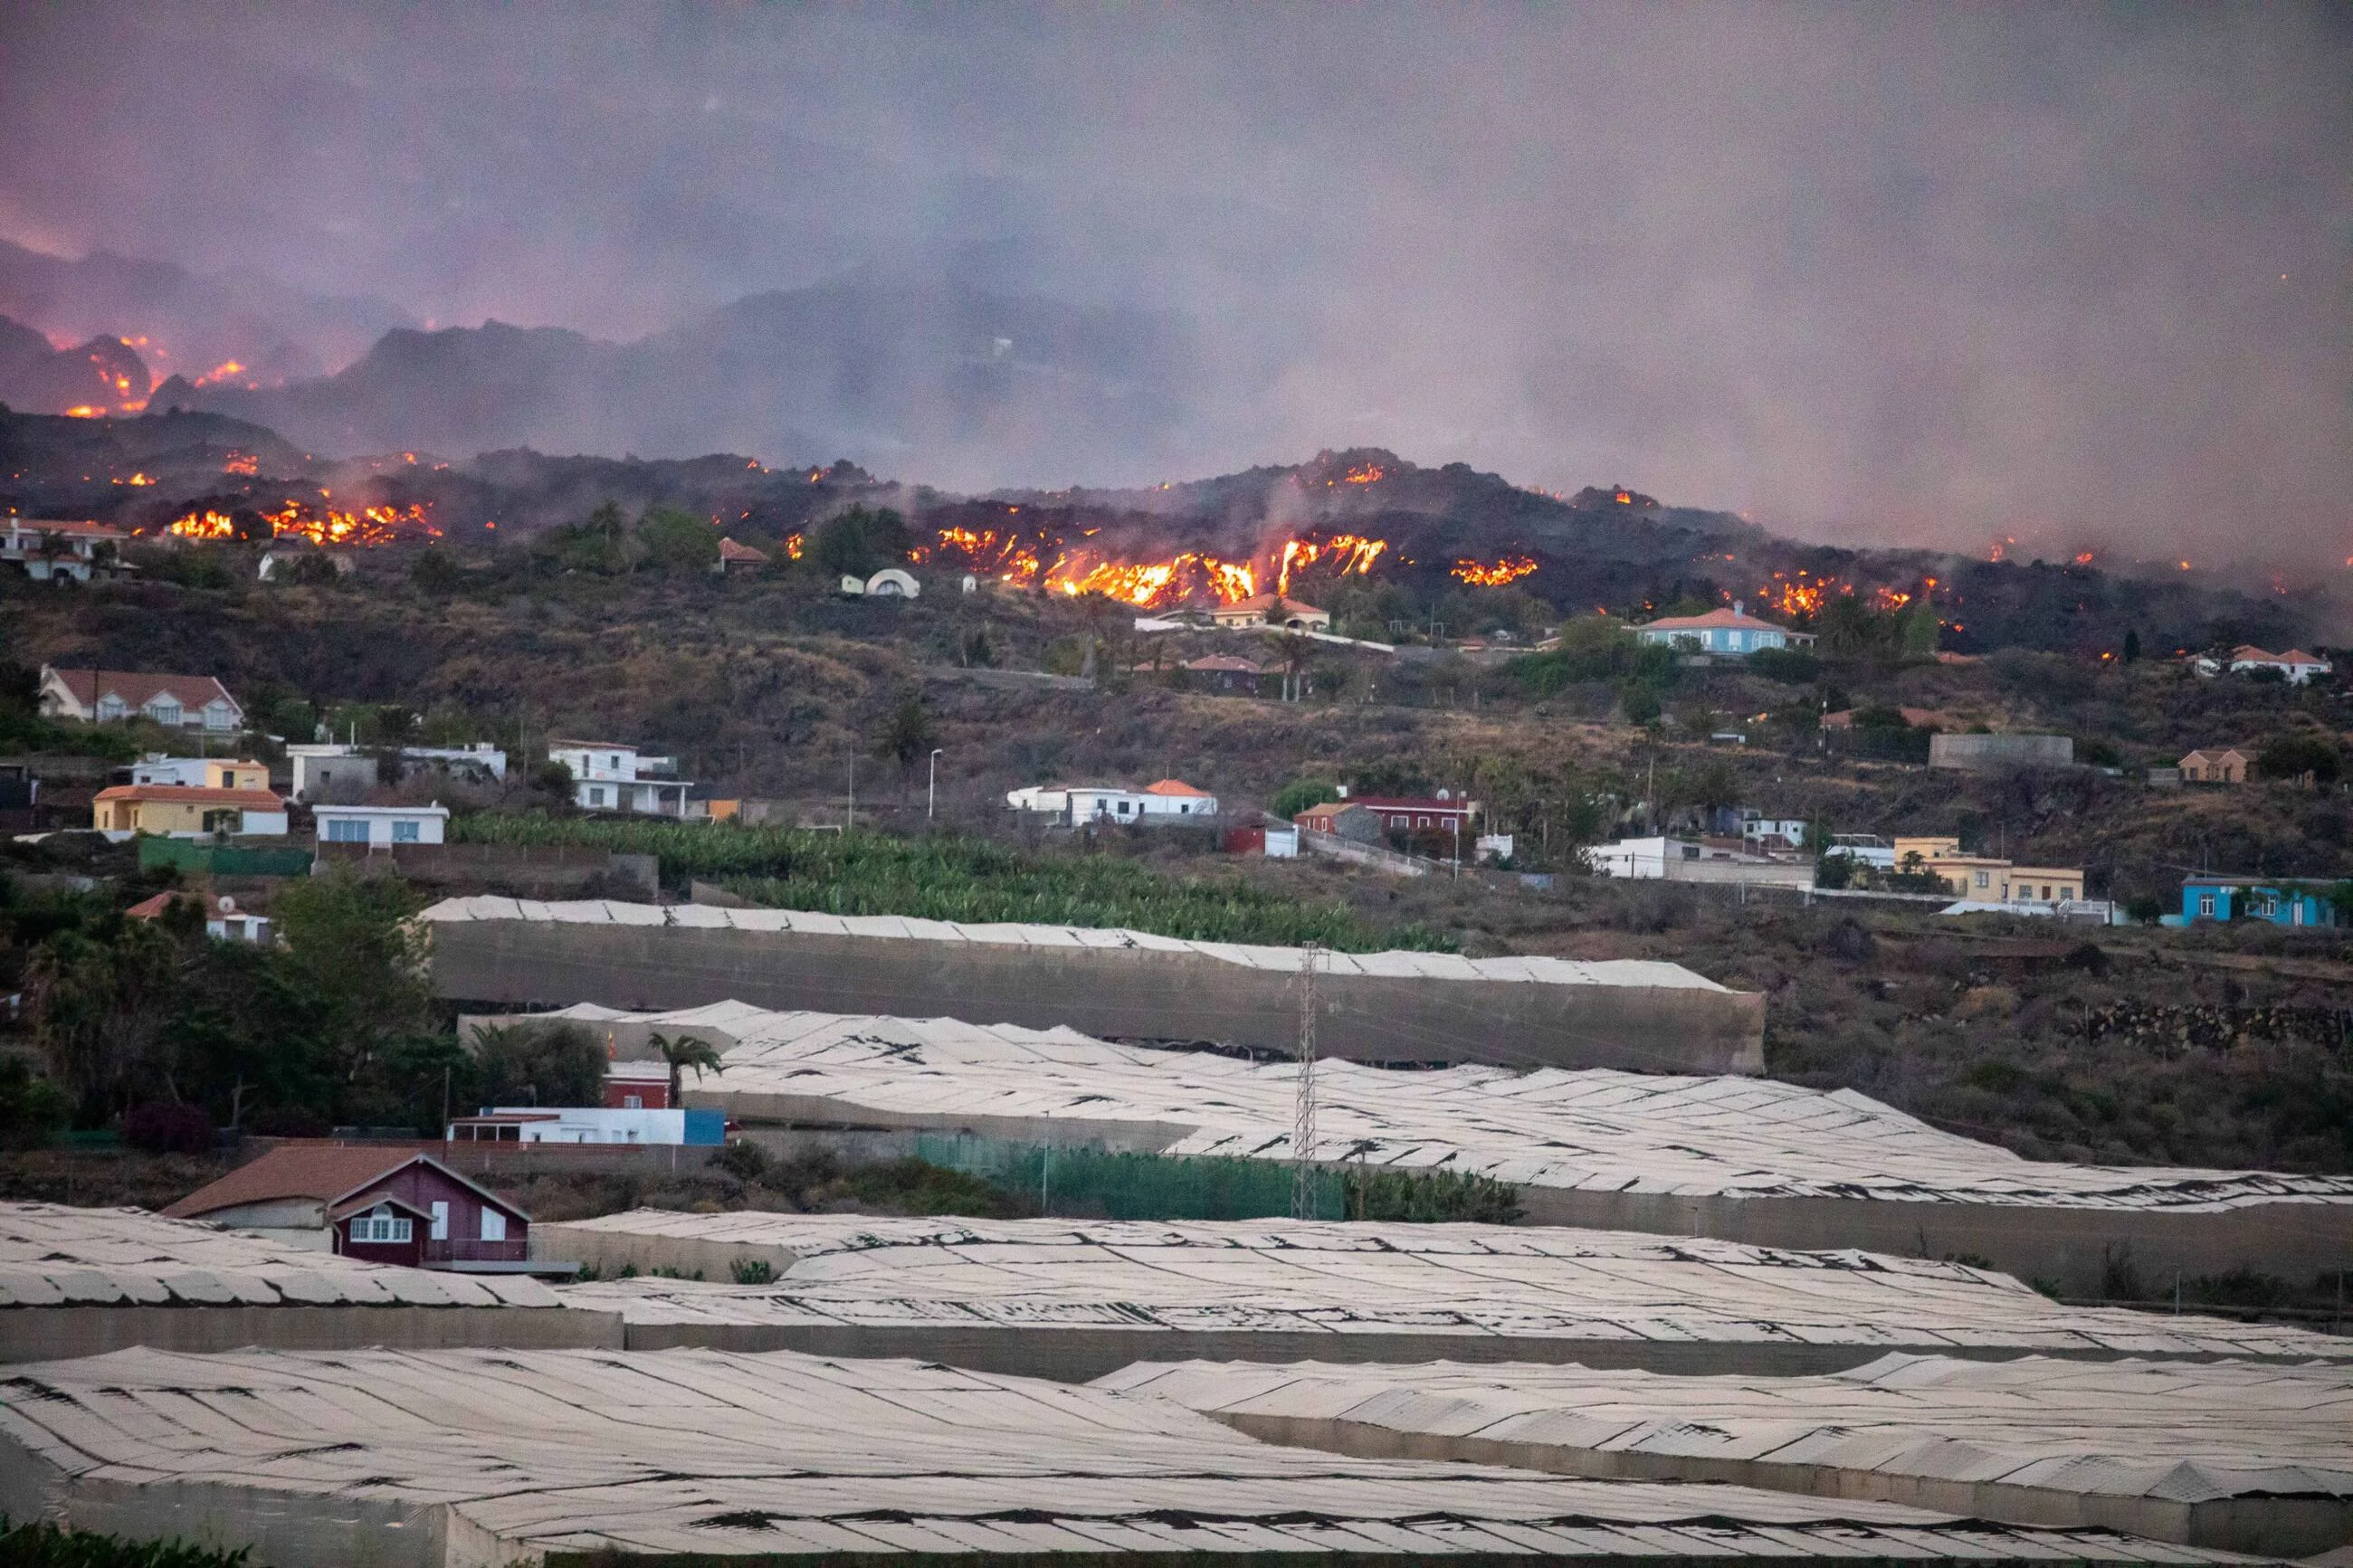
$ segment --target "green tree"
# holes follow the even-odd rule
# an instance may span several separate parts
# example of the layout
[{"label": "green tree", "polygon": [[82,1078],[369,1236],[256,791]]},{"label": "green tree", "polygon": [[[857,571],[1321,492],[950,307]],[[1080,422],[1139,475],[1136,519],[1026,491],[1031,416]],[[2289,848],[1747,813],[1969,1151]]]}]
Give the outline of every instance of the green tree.
[{"label": "green tree", "polygon": [[2264,779],[2280,782],[2309,781],[2324,787],[2334,784],[2343,772],[2343,755],[2335,743],[2316,734],[2293,732],[2272,738],[2262,746],[2256,759],[2259,772]]},{"label": "green tree", "polygon": [[50,1079],[35,1074],[30,1064],[18,1057],[0,1058],[0,1149],[34,1148],[45,1144],[52,1134],[70,1123],[71,1105],[67,1094]]},{"label": "green tree", "polygon": [[575,1021],[478,1026],[471,1037],[471,1059],[480,1104],[486,1106],[587,1106],[600,1104],[607,1057],[589,1030]]},{"label": "green tree", "polygon": [[1337,785],[1327,780],[1301,778],[1285,784],[1274,796],[1269,808],[1271,815],[1286,821],[1315,805],[1340,799]]},{"label": "green tree", "polygon": [[872,510],[858,505],[819,524],[807,552],[814,563],[829,574],[865,577],[882,567],[905,563],[913,542],[902,515],[892,510]]},{"label": "green tree", "polygon": [[718,531],[708,521],[676,507],[658,506],[649,509],[637,525],[638,556],[646,563],[664,570],[707,570],[719,560]]},{"label": "green tree", "polygon": [[894,708],[881,729],[875,747],[876,755],[897,760],[903,778],[910,775],[937,742],[936,730],[928,709],[919,692],[909,691]]},{"label": "green tree", "polygon": [[649,1033],[648,1043],[661,1058],[670,1068],[670,1104],[674,1108],[682,1104],[683,1071],[692,1067],[699,1081],[705,1069],[715,1075],[723,1073],[724,1068],[718,1052],[708,1042],[688,1036],[671,1037]]},{"label": "green tree", "polygon": [[415,917],[418,903],[405,884],[390,877],[359,876],[340,864],[327,876],[291,880],[278,892],[271,911],[285,946],[280,966],[290,986],[307,997],[315,1011],[317,1037],[330,1068],[347,1085],[371,1075],[385,1048],[397,1039],[426,1032],[430,1023],[430,995],[427,969],[430,937]]},{"label": "green tree", "polygon": [[174,1079],[169,1026],[179,1001],[188,943],[182,923],[114,919],[93,930],[61,930],[39,945],[27,969],[26,990],[33,1033],[52,1078],[72,1100],[82,1121],[98,1125],[137,1100],[181,1097]]}]

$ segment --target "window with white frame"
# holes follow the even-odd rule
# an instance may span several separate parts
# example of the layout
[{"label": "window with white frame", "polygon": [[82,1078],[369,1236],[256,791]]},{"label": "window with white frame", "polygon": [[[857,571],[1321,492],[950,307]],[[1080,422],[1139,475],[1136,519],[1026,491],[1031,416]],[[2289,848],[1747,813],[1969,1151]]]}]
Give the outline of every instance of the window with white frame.
[{"label": "window with white frame", "polygon": [[601,807],[607,804],[607,791],[602,786],[591,786],[588,793],[590,798],[588,804],[593,807]]},{"label": "window with white frame", "polygon": [[503,1242],[507,1237],[507,1226],[505,1215],[485,1205],[480,1211],[480,1239],[486,1242]]},{"label": "window with white frame", "polygon": [[369,837],[368,823],[364,819],[345,817],[331,817],[323,824],[325,841],[338,843],[367,843]]},{"label": "window with white frame", "polygon": [[2214,894],[2200,894],[2199,900],[2199,912],[2201,917],[2212,918],[2216,911],[2216,900]]},{"label": "window with white frame", "polygon": [[421,824],[414,819],[396,819],[392,824],[392,841],[396,843],[417,843],[420,841]]},{"label": "window with white frame", "polygon": [[167,697],[159,697],[151,700],[146,707],[147,715],[158,724],[168,726],[179,726],[183,721],[184,710],[176,700]]},{"label": "window with white frame", "polygon": [[394,1214],[389,1205],[380,1204],[374,1209],[354,1218],[350,1224],[350,1237],[354,1244],[406,1244],[413,1238],[412,1222],[409,1218]]}]

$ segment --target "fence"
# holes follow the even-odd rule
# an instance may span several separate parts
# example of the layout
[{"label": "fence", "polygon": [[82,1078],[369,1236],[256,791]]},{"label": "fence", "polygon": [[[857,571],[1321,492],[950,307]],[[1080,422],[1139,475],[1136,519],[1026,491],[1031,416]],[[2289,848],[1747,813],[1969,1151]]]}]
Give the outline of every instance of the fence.
[{"label": "fence", "polygon": [[[1109,1152],[1099,1148],[1046,1146],[964,1135],[927,1135],[916,1139],[916,1156],[934,1164],[973,1174],[1036,1201],[1041,1214],[1122,1220],[1238,1220],[1285,1216],[1293,1214],[1293,1168],[1288,1162],[1220,1157],[1176,1157]],[[1315,1218],[1346,1218],[1347,1194],[1345,1173],[1324,1167],[1314,1175]]]},{"label": "fence", "polygon": [[164,867],[175,868],[183,872],[223,876],[256,876],[297,877],[310,875],[313,858],[311,850],[292,848],[259,848],[193,840],[142,836],[138,841],[139,863],[142,871]]},{"label": "fence", "polygon": [[1301,848],[1400,875],[1423,876],[1434,869],[1446,869],[1443,864],[1385,847],[1357,842],[1302,826],[1298,831]]}]

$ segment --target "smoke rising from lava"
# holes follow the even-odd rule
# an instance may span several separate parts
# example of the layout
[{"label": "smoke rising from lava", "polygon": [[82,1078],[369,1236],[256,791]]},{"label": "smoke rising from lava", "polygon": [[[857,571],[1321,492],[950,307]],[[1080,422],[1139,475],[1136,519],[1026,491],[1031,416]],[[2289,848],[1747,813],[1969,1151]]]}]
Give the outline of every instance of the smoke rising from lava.
[{"label": "smoke rising from lava", "polygon": [[0,236],[68,253],[96,247],[222,272],[251,268],[322,294],[380,296],[441,325],[496,319],[627,340],[758,289],[800,287],[865,263],[1075,302],[1184,311],[1204,367],[1176,437],[1138,447],[958,448],[947,472],[919,450],[852,455],[950,485],[1144,483],[1364,445],[1492,469],[1552,489],[1621,476],[1654,493],[1839,542],[2084,548],[2340,567],[2353,551],[2353,25],[2329,5],[1324,7],[388,8],[102,5],[13,8],[0,30],[12,153],[0,171]]}]

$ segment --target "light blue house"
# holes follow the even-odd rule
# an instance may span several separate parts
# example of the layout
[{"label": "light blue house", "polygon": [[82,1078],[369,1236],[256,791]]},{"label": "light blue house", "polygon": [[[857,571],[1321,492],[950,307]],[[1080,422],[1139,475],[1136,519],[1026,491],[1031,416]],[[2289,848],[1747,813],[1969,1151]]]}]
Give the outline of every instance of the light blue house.
[{"label": "light blue house", "polygon": [[2331,927],[2348,923],[2335,900],[2332,885],[2295,880],[2204,876],[2185,879],[2179,923],[2188,924],[2201,920],[2256,919],[2291,927]]},{"label": "light blue house", "polygon": [[1757,650],[1811,645],[1816,637],[1746,614],[1743,601],[1736,601],[1731,610],[1715,609],[1700,616],[1662,617],[1635,628],[1643,642],[1685,647],[1695,652],[1744,657]]}]

